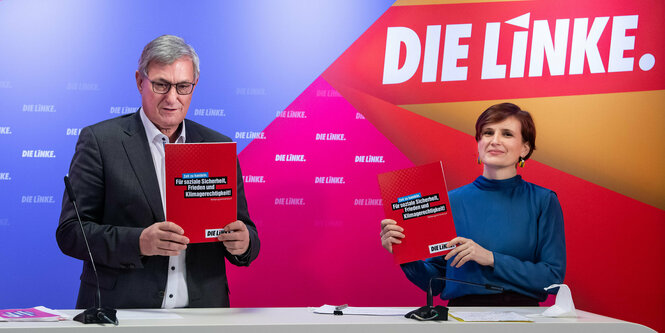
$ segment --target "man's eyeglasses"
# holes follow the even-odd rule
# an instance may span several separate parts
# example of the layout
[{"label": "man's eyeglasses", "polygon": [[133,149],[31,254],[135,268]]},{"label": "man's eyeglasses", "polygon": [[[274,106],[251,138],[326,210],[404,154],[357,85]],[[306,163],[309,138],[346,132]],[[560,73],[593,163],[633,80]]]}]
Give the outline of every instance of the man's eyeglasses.
[{"label": "man's eyeglasses", "polygon": [[175,87],[177,94],[182,95],[188,95],[192,93],[195,83],[186,82],[176,83],[172,83],[161,81],[153,81],[149,79],[147,80],[151,83],[153,92],[160,94],[167,94],[170,90],[172,86],[176,86]]}]

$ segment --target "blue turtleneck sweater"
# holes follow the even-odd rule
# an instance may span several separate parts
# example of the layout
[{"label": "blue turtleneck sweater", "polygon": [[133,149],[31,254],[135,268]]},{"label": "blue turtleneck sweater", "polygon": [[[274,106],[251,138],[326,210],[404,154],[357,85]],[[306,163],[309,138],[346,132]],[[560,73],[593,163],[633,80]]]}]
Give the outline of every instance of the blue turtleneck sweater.
[{"label": "blue turtleneck sweater", "polygon": [[[497,285],[506,289],[544,301],[547,295],[543,288],[555,283],[562,283],[565,275],[566,257],[564,226],[562,212],[556,194],[552,191],[524,181],[519,175],[512,178],[503,180],[493,180],[480,176],[472,183],[449,192],[450,204],[458,236],[471,239],[494,254],[494,267],[480,265],[472,261],[466,263],[460,268],[449,267],[441,256],[425,260],[403,264],[402,268],[407,278],[425,291],[430,277],[440,276],[472,282]],[[434,295],[441,293],[441,299],[450,299],[471,294],[487,294],[496,292],[473,286],[452,282],[444,283],[432,281]]]}]

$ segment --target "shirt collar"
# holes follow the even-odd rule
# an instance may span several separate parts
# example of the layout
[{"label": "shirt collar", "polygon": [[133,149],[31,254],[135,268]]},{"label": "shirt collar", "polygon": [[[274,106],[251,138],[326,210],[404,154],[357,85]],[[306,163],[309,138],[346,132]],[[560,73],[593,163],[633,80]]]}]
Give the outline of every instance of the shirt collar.
[{"label": "shirt collar", "polygon": [[489,179],[481,175],[473,182],[474,185],[482,190],[494,191],[507,190],[514,188],[519,185],[523,183],[521,175],[517,175],[513,177],[507,179],[497,180],[493,179]]},{"label": "shirt collar", "polygon": [[[140,115],[142,123],[146,132],[146,135],[149,142],[153,142],[157,139],[161,140],[162,137],[167,137],[150,121],[142,108],[140,108]],[[185,120],[181,124],[181,129],[179,137],[174,141],[177,143],[182,143],[186,142]]]}]

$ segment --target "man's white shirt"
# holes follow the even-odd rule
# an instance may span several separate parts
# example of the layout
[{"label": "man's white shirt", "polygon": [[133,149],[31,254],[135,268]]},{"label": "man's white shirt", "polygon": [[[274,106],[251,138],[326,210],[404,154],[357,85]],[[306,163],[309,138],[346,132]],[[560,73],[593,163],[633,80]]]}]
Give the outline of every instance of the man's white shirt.
[{"label": "man's white shirt", "polygon": [[[161,308],[179,308],[188,306],[188,292],[186,280],[186,264],[185,260],[186,254],[185,250],[180,252],[179,256],[169,256],[168,275],[164,298],[162,304]],[[159,186],[164,214],[166,217],[165,182],[164,145],[169,142],[169,138],[161,132],[157,128],[147,117],[141,108],[140,113],[141,119],[144,126],[152,157]],[[185,123],[183,119],[180,135],[174,143],[185,143]]]}]

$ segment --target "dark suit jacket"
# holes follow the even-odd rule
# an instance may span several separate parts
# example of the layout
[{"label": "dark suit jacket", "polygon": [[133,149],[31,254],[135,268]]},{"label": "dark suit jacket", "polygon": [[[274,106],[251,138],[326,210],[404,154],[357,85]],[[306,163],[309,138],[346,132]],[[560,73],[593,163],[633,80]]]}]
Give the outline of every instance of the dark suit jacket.
[{"label": "dark suit jacket", "polygon": [[[139,237],[143,229],[154,223],[165,220],[157,179],[149,147],[139,113],[131,114],[104,121],[85,128],[81,131],[70,167],[69,174],[83,224],[98,271],[103,306],[117,308],[161,308],[167,281],[168,256],[140,256]],[[246,266],[258,256],[260,244],[256,227],[249,217],[240,167],[238,163],[237,176],[237,218],[246,224],[250,235],[250,247],[246,255],[237,257],[230,254],[221,242],[190,244],[186,251],[186,275],[190,307],[229,307],[228,286],[225,270],[225,256],[233,265]],[[88,308],[96,305],[96,286],[94,274],[74,209],[65,190],[59,223],[56,233],[57,242],[63,253],[84,261],[77,304],[77,308]],[[230,138],[190,120],[185,120],[187,142],[230,142]]]}]

